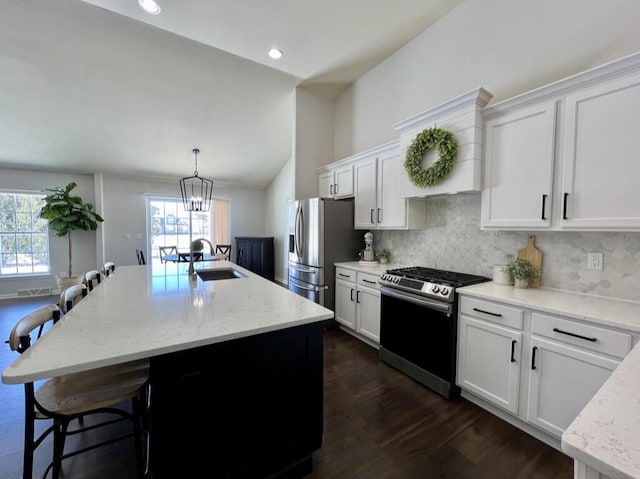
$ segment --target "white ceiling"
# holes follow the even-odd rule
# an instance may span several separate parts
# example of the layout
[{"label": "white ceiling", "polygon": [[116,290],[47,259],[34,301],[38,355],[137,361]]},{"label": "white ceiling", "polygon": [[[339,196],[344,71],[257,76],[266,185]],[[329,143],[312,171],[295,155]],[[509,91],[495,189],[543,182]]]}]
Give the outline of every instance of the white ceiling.
[{"label": "white ceiling", "polygon": [[[159,0],[163,12],[155,17],[142,11],[135,0],[0,0],[0,166],[131,175],[182,177],[194,172],[192,148],[200,147],[199,174],[226,183],[265,188],[292,154],[292,91],[299,85],[334,98],[341,90],[457,5],[461,0]],[[266,51],[275,46],[285,53],[280,61],[269,59]]]}]

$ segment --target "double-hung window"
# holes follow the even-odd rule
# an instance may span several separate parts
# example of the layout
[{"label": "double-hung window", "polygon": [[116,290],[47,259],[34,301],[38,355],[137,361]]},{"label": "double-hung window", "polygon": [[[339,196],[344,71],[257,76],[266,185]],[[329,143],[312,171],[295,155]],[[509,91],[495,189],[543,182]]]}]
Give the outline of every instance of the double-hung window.
[{"label": "double-hung window", "polygon": [[19,192],[3,190],[0,193],[0,277],[40,274],[48,274],[50,270],[49,261],[49,246],[47,221],[38,217],[43,204],[44,193],[40,192]]}]

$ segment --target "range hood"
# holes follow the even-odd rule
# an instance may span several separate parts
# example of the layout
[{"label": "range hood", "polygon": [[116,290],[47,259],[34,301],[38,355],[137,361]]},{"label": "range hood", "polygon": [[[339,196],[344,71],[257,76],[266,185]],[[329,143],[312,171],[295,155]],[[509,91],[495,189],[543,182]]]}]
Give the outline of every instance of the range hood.
[{"label": "range hood", "polygon": [[[483,129],[480,111],[491,99],[493,95],[480,87],[476,89],[398,123],[392,126],[400,133],[400,145],[402,157],[406,158],[406,149],[410,146],[417,134],[428,128],[435,127],[449,131],[453,134],[457,142],[458,150],[455,165],[447,177],[441,184],[431,187],[420,188],[413,184],[403,168],[400,180],[400,190],[404,198],[436,196],[464,192],[481,191],[482,183],[482,141]],[[428,152],[426,162],[430,157],[437,158],[437,151]]]}]

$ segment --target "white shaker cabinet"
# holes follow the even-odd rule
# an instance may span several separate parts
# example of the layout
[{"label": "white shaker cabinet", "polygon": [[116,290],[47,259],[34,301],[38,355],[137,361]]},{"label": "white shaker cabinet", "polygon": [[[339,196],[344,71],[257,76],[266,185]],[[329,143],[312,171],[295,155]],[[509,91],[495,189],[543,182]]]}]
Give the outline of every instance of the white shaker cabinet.
[{"label": "white shaker cabinet", "polygon": [[496,304],[462,297],[458,329],[459,333],[459,344],[457,381],[459,386],[474,393],[489,402],[514,414],[518,414],[518,407],[522,345],[522,311]]},{"label": "white shaker cabinet", "polygon": [[359,229],[417,229],[426,227],[426,205],[423,199],[406,199],[402,197],[400,177],[402,173],[403,162],[397,142],[393,142],[376,151],[372,151],[370,155],[357,162],[354,166],[354,209],[354,228]]},{"label": "white shaker cabinet", "polygon": [[640,189],[638,182],[640,175],[640,162],[637,157],[640,152],[640,136],[637,129],[640,124],[640,74],[631,76],[571,94],[565,98],[565,135],[563,145],[562,193],[563,199],[561,228],[592,229],[640,229]]},{"label": "white shaker cabinet", "polygon": [[380,296],[379,287],[377,283],[378,275],[369,273],[357,272],[337,267],[336,272],[336,290],[335,317],[336,321],[353,332],[357,336],[375,345],[379,344],[380,324]]},{"label": "white shaker cabinet", "polygon": [[640,122],[640,54],[634,54],[488,107],[482,113],[484,120],[484,160],[481,221],[482,229],[534,230],[538,229],[575,230],[640,231],[640,189],[637,185],[640,174],[640,162],[636,159],[640,146],[640,137],[637,133],[637,126]]},{"label": "white shaker cabinet", "polygon": [[482,200],[482,226],[486,228],[523,228],[527,229],[546,228],[550,226],[554,151],[554,139],[556,124],[556,102],[547,102],[542,104],[519,110],[487,120],[485,124],[485,158]]},{"label": "white shaker cabinet", "polygon": [[322,171],[319,174],[319,196],[322,198],[329,198],[340,199],[354,196],[353,171],[353,165],[349,164]]}]

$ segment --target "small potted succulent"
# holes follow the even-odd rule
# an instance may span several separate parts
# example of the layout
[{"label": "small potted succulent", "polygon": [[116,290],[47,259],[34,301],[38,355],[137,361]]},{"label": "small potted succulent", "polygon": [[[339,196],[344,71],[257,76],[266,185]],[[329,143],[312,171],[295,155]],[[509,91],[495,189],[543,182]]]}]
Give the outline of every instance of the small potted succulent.
[{"label": "small potted succulent", "polygon": [[536,279],[541,274],[528,260],[521,258],[517,258],[509,264],[508,268],[510,273],[514,280],[514,286],[517,288],[528,288],[530,283]]},{"label": "small potted succulent", "polygon": [[376,253],[376,255],[379,259],[380,264],[384,264],[388,263],[391,253],[388,249],[382,249]]}]

